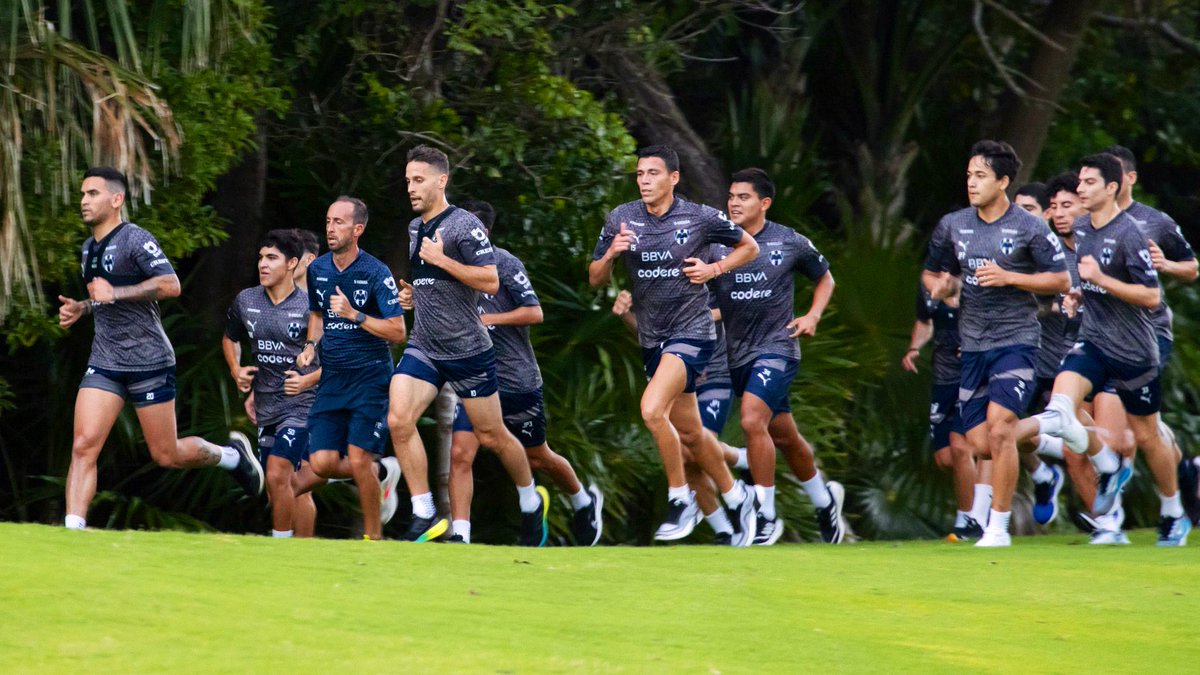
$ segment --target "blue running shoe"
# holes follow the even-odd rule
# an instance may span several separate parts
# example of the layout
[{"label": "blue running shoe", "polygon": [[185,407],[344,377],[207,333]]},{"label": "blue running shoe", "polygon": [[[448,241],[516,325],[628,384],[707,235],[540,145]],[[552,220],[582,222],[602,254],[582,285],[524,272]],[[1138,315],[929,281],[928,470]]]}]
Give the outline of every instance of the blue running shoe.
[{"label": "blue running shoe", "polygon": [[1181,547],[1186,545],[1187,537],[1192,526],[1189,518],[1185,515],[1181,517],[1162,516],[1159,521],[1157,546],[1170,547]]},{"label": "blue running shoe", "polygon": [[1106,473],[1097,472],[1097,493],[1092,506],[1092,513],[1100,515],[1107,513],[1112,509],[1125,484],[1132,478],[1132,464],[1126,460],[1122,460],[1120,468],[1116,472]]},{"label": "blue running shoe", "polygon": [[1054,521],[1057,517],[1059,508],[1057,501],[1060,492],[1063,486],[1063,473],[1057,466],[1049,465],[1050,469],[1053,474],[1052,480],[1044,483],[1034,483],[1035,502],[1032,511],[1033,518],[1038,524],[1045,525]]}]

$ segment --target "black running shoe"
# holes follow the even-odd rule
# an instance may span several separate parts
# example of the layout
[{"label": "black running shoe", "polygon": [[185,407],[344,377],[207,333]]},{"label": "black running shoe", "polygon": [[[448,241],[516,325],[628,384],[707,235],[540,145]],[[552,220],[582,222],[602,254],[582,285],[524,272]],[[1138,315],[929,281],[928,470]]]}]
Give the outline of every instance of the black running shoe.
[{"label": "black running shoe", "polygon": [[719,532],[714,535],[713,544],[720,546],[732,546],[732,534],[728,532]]},{"label": "black running shoe", "polygon": [[453,534],[445,543],[458,544],[465,544],[467,543],[463,536],[458,534]]},{"label": "black running shoe", "polygon": [[734,530],[732,545],[736,547],[747,547],[752,545],[757,532],[758,515],[754,491],[740,481],[736,482],[743,487],[744,500],[735,508],[725,507],[726,514]]},{"label": "black running shoe", "polygon": [[768,519],[759,511],[757,518],[756,535],[753,542],[754,545],[763,546],[767,546],[775,544],[782,534],[784,527],[782,519],[777,516],[773,519]]},{"label": "black running shoe", "polygon": [[965,516],[965,521],[963,525],[954,527],[953,535],[958,541],[966,543],[967,542],[977,541],[983,534],[983,528],[972,516]]},{"label": "black running shoe", "polygon": [[826,485],[830,498],[830,504],[823,508],[817,509],[817,519],[823,543],[839,544],[843,540],[844,532],[841,522],[841,510],[844,499],[844,489],[841,484],[836,481],[828,481]]},{"label": "black running shoe", "polygon": [[528,513],[522,513],[521,528],[519,538],[519,545],[535,547],[541,547],[545,545],[548,535],[547,517],[549,505],[548,493],[543,486],[536,487],[541,503],[535,511]]},{"label": "black running shoe", "polygon": [[255,454],[249,440],[243,433],[234,431],[230,433],[229,446],[237,451],[240,456],[239,464],[230,471],[230,475],[247,494],[253,497],[261,494],[264,486],[264,474],[262,466]]},{"label": "black running shoe", "polygon": [[419,543],[430,541],[439,537],[449,528],[446,518],[422,518],[414,515],[408,529],[400,538],[404,541]]},{"label": "black running shoe", "polygon": [[1200,524],[1200,469],[1196,464],[1196,458],[1185,456],[1178,465],[1178,486],[1183,506],[1188,517],[1195,523]]},{"label": "black running shoe", "polygon": [[1071,513],[1071,518],[1074,525],[1083,533],[1090,534],[1097,532],[1100,528],[1094,517],[1087,513],[1073,510]]},{"label": "black running shoe", "polygon": [[598,487],[592,484],[587,489],[592,499],[588,506],[574,512],[572,528],[577,545],[584,546],[596,546],[602,534],[602,512],[604,498]]}]

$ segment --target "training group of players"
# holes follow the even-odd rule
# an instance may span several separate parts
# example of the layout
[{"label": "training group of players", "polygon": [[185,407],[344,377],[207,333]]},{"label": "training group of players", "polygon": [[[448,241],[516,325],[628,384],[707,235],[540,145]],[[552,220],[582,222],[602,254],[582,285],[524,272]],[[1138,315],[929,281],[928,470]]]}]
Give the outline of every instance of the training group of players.
[{"label": "training group of players", "polygon": [[[317,514],[310,491],[330,481],[353,481],[358,490],[365,538],[377,539],[398,508],[397,484],[404,477],[413,509],[404,541],[471,542],[472,461],[480,445],[494,451],[516,486],[521,514],[519,544],[540,547],[547,542],[548,493],[531,475],[538,468],[570,499],[575,544],[596,545],[603,532],[603,495],[548,445],[541,380],[528,330],[544,316],[524,264],[491,238],[496,212],[485,202],[448,203],[449,159],[441,150],[419,145],[407,157],[411,280],[396,280],[387,266],[357,246],[369,219],[365,203],[342,195],[327,208],[323,256],[315,236],[301,229],[268,232],[258,251],[259,285],[240,291],[229,310],[222,351],[259,436],[256,443],[236,431],[222,444],[176,435],[174,353],[160,321],[157,301],[180,294],[179,278],[151,233],[121,218],[127,186],[121,172],[103,166],[85,172],[80,214],[93,231],[81,254],[87,300],[59,297],[61,326],[94,315],[94,347],[77,396],[65,526],[82,530],[97,483],[97,457],[124,404],[133,403],[152,458],[164,468],[222,467],[251,496],[267,490],[275,537],[313,536]],[[929,245],[908,369],[931,337],[935,346],[931,432],[938,465],[953,470],[959,507],[953,536],[984,546],[1009,545],[1009,516],[1019,456],[1036,484],[1035,518],[1053,521],[1064,475],[1037,454],[1061,458],[1091,513],[1094,543],[1124,542],[1120,496],[1139,448],[1154,474],[1163,502],[1159,544],[1184,545],[1190,524],[1182,510],[1175,471],[1178,451],[1158,416],[1160,372],[1170,345],[1170,313],[1161,302],[1158,271],[1194,280],[1197,268],[1190,248],[1169,217],[1128,199],[1134,168],[1128,151],[1089,156],[1074,173],[1031,190],[1037,209],[1005,195],[1020,163],[1008,145],[984,140],[970,152],[967,186],[971,206],[941,220]],[[611,309],[638,335],[647,379],[639,410],[661,456],[669,500],[655,540],[680,541],[704,519],[719,545],[774,545],[784,530],[776,508],[775,457],[778,449],[814,507],[822,541],[839,544],[845,537],[842,485],[823,478],[790,410],[790,389],[800,363],[799,337],[813,335],[835,288],[829,264],[808,238],[767,218],[776,187],[762,169],[745,169],[732,175],[726,214],[674,194],[680,175],[677,153],[661,144],[638,151],[636,179],[641,198],[610,211],[587,269],[592,286],[608,285],[619,259],[629,278]],[[427,457],[416,423],[445,384],[457,395],[449,483],[450,519],[439,515],[429,483]],[[747,447],[733,449],[718,440],[736,394]],[[794,317],[795,273],[815,283],[810,309]],[[1047,399],[1044,412],[1021,420],[1033,400]],[[406,345],[393,366],[391,345]],[[414,312],[410,335],[404,312]]]}]

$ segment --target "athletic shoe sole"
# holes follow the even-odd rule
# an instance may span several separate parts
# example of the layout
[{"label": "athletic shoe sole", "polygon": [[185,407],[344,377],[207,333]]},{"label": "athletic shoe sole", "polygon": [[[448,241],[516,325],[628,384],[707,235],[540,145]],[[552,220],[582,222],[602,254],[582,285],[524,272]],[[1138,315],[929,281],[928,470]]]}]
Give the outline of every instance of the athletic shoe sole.
[{"label": "athletic shoe sole", "polygon": [[550,505],[549,495],[547,489],[542,486],[537,486],[536,490],[541,498],[542,502],[541,508],[542,512],[542,536],[540,541],[536,547],[544,547],[548,539],[548,513]]},{"label": "athletic shoe sole", "polygon": [[1186,546],[1188,535],[1192,527],[1190,520],[1186,515],[1178,519],[1181,524],[1182,533],[1177,539],[1164,539],[1160,538],[1155,545],[1161,547],[1182,547]]},{"label": "athletic shoe sole", "polygon": [[395,457],[385,457],[380,460],[380,464],[386,468],[385,478],[380,482],[381,492],[381,524],[386,525],[393,517],[398,508],[399,502],[396,487],[401,476],[401,471],[398,461]]},{"label": "athletic shoe sole", "polygon": [[1011,546],[1011,537],[1008,533],[993,535],[985,532],[984,536],[975,543],[975,547],[986,548],[992,548],[1007,547]]},{"label": "athletic shoe sole", "polygon": [[[1051,470],[1055,472],[1056,479],[1052,486],[1052,492],[1049,503],[1051,508],[1051,512],[1049,518],[1042,520],[1035,516],[1034,521],[1041,525],[1046,525],[1055,521],[1059,512],[1058,499],[1064,483],[1064,477],[1060,469],[1054,466]],[[1037,504],[1035,503],[1033,511],[1036,515],[1037,509]]]},{"label": "athletic shoe sole", "polygon": [[775,526],[770,536],[766,539],[762,541],[754,541],[754,545],[759,546],[767,546],[774,545],[780,538],[784,529],[784,521],[777,516],[774,522]]},{"label": "athletic shoe sole", "polygon": [[424,543],[439,538],[448,530],[449,526],[447,519],[443,518],[439,518],[433,522],[429,528],[414,540],[409,543]]},{"label": "athletic shoe sole", "polygon": [[752,545],[756,534],[757,522],[757,510],[755,506],[755,497],[752,489],[739,481],[742,485],[745,499],[738,505],[737,514],[739,523],[742,531],[734,533],[733,542],[734,547],[747,547]]},{"label": "athletic shoe sole", "polygon": [[1091,537],[1089,541],[1089,545],[1128,545],[1131,543],[1128,537],[1123,531],[1104,530],[1097,530]]},{"label": "athletic shoe sole", "polygon": [[594,483],[588,486],[588,492],[592,495],[594,510],[594,518],[593,523],[595,531],[595,537],[588,546],[594,546],[598,544],[602,535],[603,525],[603,513],[604,495]]},{"label": "athletic shoe sole", "polygon": [[246,462],[254,474],[256,478],[258,489],[254,492],[252,496],[261,495],[265,484],[265,475],[261,464],[255,454],[249,438],[241,432],[233,430],[230,434],[230,442],[236,441],[235,447],[238,449],[242,462]]},{"label": "athletic shoe sole", "polygon": [[845,532],[842,521],[842,512],[845,496],[845,490],[841,483],[837,481],[828,481],[826,485],[834,500],[837,509],[836,532],[831,544],[840,544],[844,540]]},{"label": "athletic shoe sole", "polygon": [[656,531],[654,538],[657,541],[677,541],[688,537],[693,531],[695,526],[700,520],[699,513],[699,509],[694,500],[688,506],[689,511],[685,511],[679,523],[666,530],[663,529],[669,526],[667,523],[662,523]]}]

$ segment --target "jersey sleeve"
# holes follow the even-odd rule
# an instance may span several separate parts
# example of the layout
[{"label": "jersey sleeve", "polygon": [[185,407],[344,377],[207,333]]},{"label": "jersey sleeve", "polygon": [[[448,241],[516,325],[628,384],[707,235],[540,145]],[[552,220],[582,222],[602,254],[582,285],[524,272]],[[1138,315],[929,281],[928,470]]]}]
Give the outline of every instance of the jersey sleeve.
[{"label": "jersey sleeve", "polygon": [[723,212],[708,207],[705,211],[705,217],[703,227],[705,242],[720,244],[731,247],[735,246],[741,241],[743,234],[742,229],[728,219]]},{"label": "jersey sleeve", "polygon": [[309,307],[309,312],[320,312],[324,309],[321,305],[319,296],[316,292],[316,281],[313,266],[311,263],[306,272],[306,279]]},{"label": "jersey sleeve", "polygon": [[1046,229],[1042,231],[1033,231],[1031,237],[1029,245],[1031,254],[1035,265],[1035,271],[1039,273],[1046,272],[1061,272],[1066,271],[1066,256],[1064,252],[1058,235]]},{"label": "jersey sleeve", "polygon": [[1129,233],[1123,238],[1121,245],[1124,250],[1124,263],[1131,282],[1152,288],[1157,288],[1160,284],[1157,272],[1154,268],[1147,243],[1143,239],[1136,228],[1130,228]]},{"label": "jersey sleeve", "polygon": [[526,268],[520,260],[513,256],[506,256],[499,265],[500,277],[500,284],[507,289],[510,296],[515,305],[522,307],[539,306],[540,302],[537,295],[532,286]]},{"label": "jersey sleeve", "polygon": [[370,289],[380,313],[380,318],[387,319],[403,316],[404,312],[399,303],[398,288],[395,280],[388,270],[384,269],[374,279]]},{"label": "jersey sleeve", "polygon": [[239,296],[230,306],[227,313],[224,335],[234,342],[242,342],[249,339],[242,317]]},{"label": "jersey sleeve", "polygon": [[804,236],[796,233],[794,244],[797,248],[797,255],[792,269],[803,274],[812,281],[816,281],[823,277],[830,269],[829,263],[814,245],[811,240]]},{"label": "jersey sleeve", "polygon": [[918,284],[915,307],[915,314],[917,321],[926,322],[932,321],[933,317],[933,307],[931,307],[930,297],[922,284]]},{"label": "jersey sleeve", "polygon": [[615,208],[607,217],[593,252],[592,259],[593,261],[601,259],[609,249],[615,236],[620,232],[620,223]]},{"label": "jersey sleeve", "polygon": [[932,272],[948,272],[955,273],[959,271],[956,264],[957,260],[954,254],[953,246],[950,236],[950,227],[946,220],[942,218],[933,230],[927,248],[924,265],[925,270]]},{"label": "jersey sleeve", "polygon": [[473,224],[467,222],[462,228],[454,228],[457,230],[454,244],[463,264],[482,267],[496,264],[496,259],[493,247],[482,224],[477,222]]},{"label": "jersey sleeve", "polygon": [[1194,260],[1195,256],[1193,249],[1184,236],[1180,227],[1173,219],[1164,214],[1159,230],[1159,236],[1155,241],[1167,259],[1176,262],[1182,262]]},{"label": "jersey sleeve", "polygon": [[162,276],[175,274],[173,267],[153,235],[148,232],[140,231],[140,236],[131,242],[130,254],[139,271],[147,277]]}]

